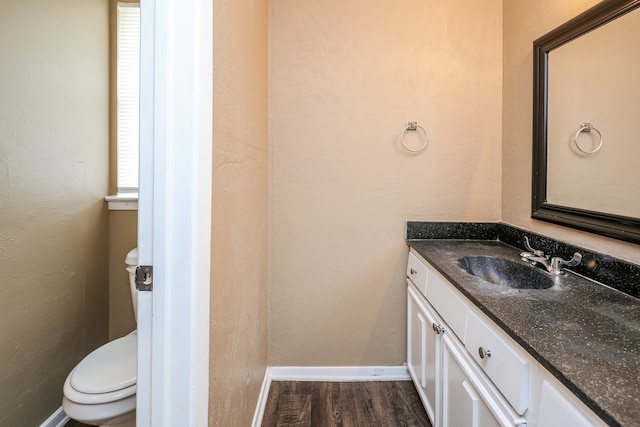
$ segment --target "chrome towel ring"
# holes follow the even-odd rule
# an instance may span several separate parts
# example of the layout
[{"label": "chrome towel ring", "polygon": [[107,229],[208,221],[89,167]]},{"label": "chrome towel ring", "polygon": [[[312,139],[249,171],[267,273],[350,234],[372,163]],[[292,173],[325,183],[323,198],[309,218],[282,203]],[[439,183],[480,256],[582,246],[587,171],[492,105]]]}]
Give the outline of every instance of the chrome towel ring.
[{"label": "chrome towel ring", "polygon": [[[403,147],[409,152],[416,153],[420,152],[426,148],[428,141],[428,134],[426,130],[422,126],[418,125],[416,121],[408,121],[406,125],[402,131],[400,135],[400,139]],[[419,148],[415,149],[410,148],[405,144],[404,137],[406,131],[417,131],[417,129],[421,129],[424,134],[424,139],[422,144]]]},{"label": "chrome towel ring", "polygon": [[[601,132],[596,128],[591,125],[591,123],[581,123],[581,125],[574,137],[574,144],[577,150],[585,154],[593,154],[597,152],[602,148],[603,142],[603,138]],[[593,129],[598,135],[599,142],[596,148],[592,150],[585,150],[581,148],[578,142],[579,135],[583,132],[591,132]]]}]

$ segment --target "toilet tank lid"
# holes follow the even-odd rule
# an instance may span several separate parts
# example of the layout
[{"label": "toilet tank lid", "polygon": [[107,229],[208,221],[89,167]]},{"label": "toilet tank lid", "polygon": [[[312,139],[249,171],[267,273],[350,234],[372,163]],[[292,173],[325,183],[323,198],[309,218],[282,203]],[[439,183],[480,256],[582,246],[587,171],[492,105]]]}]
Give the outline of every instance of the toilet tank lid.
[{"label": "toilet tank lid", "polygon": [[138,249],[137,247],[128,252],[128,253],[125,259],[125,262],[127,265],[134,266],[138,265]]},{"label": "toilet tank lid", "polygon": [[131,334],[106,344],[92,352],[81,361],[71,373],[70,382],[73,389],[82,393],[93,394],[107,393],[123,389],[136,384],[137,380],[137,334]]}]

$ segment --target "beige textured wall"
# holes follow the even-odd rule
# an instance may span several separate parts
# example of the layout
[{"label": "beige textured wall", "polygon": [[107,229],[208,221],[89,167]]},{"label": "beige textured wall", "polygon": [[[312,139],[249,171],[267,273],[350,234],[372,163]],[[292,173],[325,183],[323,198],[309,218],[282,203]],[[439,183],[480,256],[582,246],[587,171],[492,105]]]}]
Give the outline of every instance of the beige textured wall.
[{"label": "beige textured wall", "polygon": [[0,426],[38,426],[61,405],[63,381],[68,373],[82,357],[108,339],[108,257],[107,212],[103,198],[108,188],[108,9],[106,0],[64,0],[53,2],[30,0],[4,0],[0,17],[0,282],[2,296],[0,302]]},{"label": "beige textured wall", "polygon": [[214,77],[213,186],[212,225],[210,395],[209,400],[209,425],[228,427],[250,426],[267,363],[267,305],[268,277],[267,273],[268,175],[268,9],[266,0],[221,0],[214,3]]},{"label": "beige textured wall", "polygon": [[109,339],[112,340],[123,336],[134,330],[136,326],[131,297],[128,272],[126,270],[125,258],[129,251],[137,246],[137,211],[109,211]]},{"label": "beige textured wall", "polygon": [[504,222],[556,238],[571,243],[635,262],[640,262],[640,252],[637,245],[627,243],[536,220],[530,219],[531,199],[532,126],[532,83],[533,73],[532,44],[534,40],[597,3],[597,0],[578,0],[566,1],[544,0],[533,2],[526,0],[511,0],[504,3],[503,103],[503,115],[502,218]]},{"label": "beige textured wall", "polygon": [[[501,149],[501,98],[502,0],[462,1],[409,0],[395,5],[383,0],[322,1],[274,0],[270,2],[270,119],[271,151],[269,331],[269,365],[400,365],[405,359],[406,290],[404,281],[407,249],[404,240],[405,220],[459,221],[496,221],[500,219]],[[399,148],[398,137],[407,120],[416,120],[430,132],[429,147],[419,155],[410,155]],[[413,134],[406,139],[416,142]]]}]

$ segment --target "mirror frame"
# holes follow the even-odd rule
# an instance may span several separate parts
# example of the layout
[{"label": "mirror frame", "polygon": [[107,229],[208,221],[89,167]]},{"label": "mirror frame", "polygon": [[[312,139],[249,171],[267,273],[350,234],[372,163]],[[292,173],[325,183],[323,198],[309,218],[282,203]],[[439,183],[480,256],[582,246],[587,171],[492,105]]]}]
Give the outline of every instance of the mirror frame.
[{"label": "mirror frame", "polygon": [[532,191],[532,218],[551,222],[634,243],[640,244],[640,219],[629,217],[553,204],[547,202],[547,158],[548,54],[554,49],[615,19],[639,7],[640,0],[605,0],[533,42],[533,91],[533,146]]}]

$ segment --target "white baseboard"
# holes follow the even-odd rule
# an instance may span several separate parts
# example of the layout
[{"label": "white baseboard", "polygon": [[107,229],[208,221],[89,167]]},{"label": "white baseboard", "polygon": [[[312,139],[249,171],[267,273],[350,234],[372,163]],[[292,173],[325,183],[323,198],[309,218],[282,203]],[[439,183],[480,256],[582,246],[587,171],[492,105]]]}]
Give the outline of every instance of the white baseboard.
[{"label": "white baseboard", "polygon": [[40,427],[63,427],[70,419],[63,410],[60,406],[51,416],[40,425]]},{"label": "white baseboard", "polygon": [[269,368],[267,368],[263,381],[261,389],[254,414],[253,422],[252,423],[252,427],[261,427],[270,387],[272,381],[271,377],[269,373]]},{"label": "white baseboard", "polygon": [[326,381],[339,382],[362,381],[394,381],[411,380],[406,366],[356,366],[354,367],[272,367],[268,369],[272,380],[287,381]]},{"label": "white baseboard", "polygon": [[270,387],[272,381],[320,381],[343,382],[370,381],[403,381],[411,379],[406,366],[357,366],[353,367],[269,367],[266,371],[253,420],[252,427],[261,427]]}]

